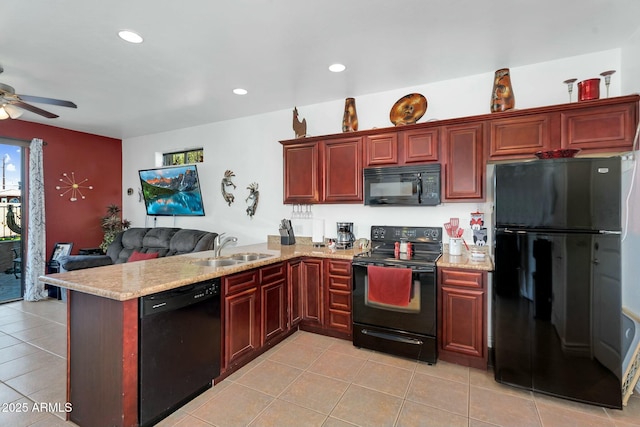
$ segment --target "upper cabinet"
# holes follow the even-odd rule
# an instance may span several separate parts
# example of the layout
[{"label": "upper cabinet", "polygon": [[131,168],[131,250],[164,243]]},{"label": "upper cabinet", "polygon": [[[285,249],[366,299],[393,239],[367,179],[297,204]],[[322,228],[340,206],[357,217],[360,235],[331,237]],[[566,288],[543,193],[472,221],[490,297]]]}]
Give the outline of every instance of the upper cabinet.
[{"label": "upper cabinet", "polygon": [[320,202],[320,161],[319,148],[317,143],[299,143],[285,146],[283,151],[284,161],[284,203],[301,204],[311,204]]},{"label": "upper cabinet", "polygon": [[362,176],[363,160],[362,137],[354,137],[347,133],[347,137],[324,140],[311,139],[290,141],[294,143],[283,143],[284,175],[284,192],[283,203],[288,204],[341,203],[363,203],[363,189]]},{"label": "upper cabinet", "polygon": [[551,131],[553,127],[552,122],[554,118],[553,114],[535,114],[522,117],[517,116],[502,119],[498,118],[488,122],[489,134],[488,138],[489,144],[489,158],[498,158],[510,156],[515,157],[519,157],[523,156],[528,157],[538,151],[546,151],[551,149],[552,143],[552,138]]},{"label": "upper cabinet", "polygon": [[384,167],[436,162],[441,162],[444,202],[461,202],[484,200],[484,172],[486,162],[535,158],[535,152],[567,148],[582,149],[580,155],[621,152],[631,150],[638,120],[640,95],[626,96],[473,116],[393,127],[282,141],[284,152],[284,204],[344,203],[363,203],[363,167]]},{"label": "upper cabinet", "polygon": [[558,149],[575,148],[582,150],[581,154],[622,152],[632,149],[634,135],[638,119],[638,103],[640,95],[628,96],[579,102],[525,110],[518,110],[495,114],[487,119],[488,126],[487,147],[488,160],[499,160],[533,158],[536,152]]},{"label": "upper cabinet", "polygon": [[437,127],[412,129],[412,125],[407,127],[411,130],[405,130],[401,127],[390,132],[368,135],[365,136],[365,167],[401,165],[415,163],[433,162],[438,160],[438,154],[439,140],[438,141],[439,130]]},{"label": "upper cabinet", "polygon": [[485,163],[483,157],[482,143],[483,133],[483,123],[474,123],[442,127],[442,146],[444,154],[444,162],[443,193],[445,201],[475,200],[483,198],[483,191]]},{"label": "upper cabinet", "polygon": [[626,150],[631,150],[638,117],[638,107],[637,102],[627,102],[623,103],[608,104],[580,110],[560,112],[561,128],[561,148],[577,148],[594,152]]},{"label": "upper cabinet", "polygon": [[362,145],[362,137],[349,137],[333,140],[321,142],[323,165],[322,171],[323,181],[323,196],[322,200],[326,203],[338,203],[363,202]]}]

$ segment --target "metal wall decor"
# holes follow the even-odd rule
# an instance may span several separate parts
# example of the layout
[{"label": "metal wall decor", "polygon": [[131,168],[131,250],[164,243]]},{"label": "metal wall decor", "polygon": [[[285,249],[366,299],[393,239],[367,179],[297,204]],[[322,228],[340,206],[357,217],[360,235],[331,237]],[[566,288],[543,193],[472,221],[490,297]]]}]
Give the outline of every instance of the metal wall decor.
[{"label": "metal wall decor", "polygon": [[293,129],[295,133],[295,137],[298,138],[305,137],[307,133],[307,131],[306,133],[307,127],[306,118],[301,121],[299,120],[298,115],[297,107],[294,107],[293,114]]},{"label": "metal wall decor", "polygon": [[63,178],[58,179],[63,184],[56,186],[56,190],[65,190],[59,195],[62,197],[69,193],[70,193],[69,201],[74,202],[78,200],[78,195],[82,199],[86,198],[81,190],[84,189],[92,190],[94,186],[86,185],[81,185],[88,181],[88,178],[78,182],[76,180],[74,172],[71,172],[71,177],[66,173],[62,174]]},{"label": "metal wall decor", "polygon": [[252,218],[256,211],[259,199],[258,183],[254,182],[247,187],[250,191],[249,196],[244,200],[249,203],[249,205],[246,210],[247,214]]},{"label": "metal wall decor", "polygon": [[236,189],[236,186],[231,180],[232,177],[236,177],[232,170],[226,170],[223,178],[221,182],[221,189],[222,195],[225,201],[230,207],[233,202],[235,198],[233,194],[226,191],[226,187],[233,187],[233,189]]}]

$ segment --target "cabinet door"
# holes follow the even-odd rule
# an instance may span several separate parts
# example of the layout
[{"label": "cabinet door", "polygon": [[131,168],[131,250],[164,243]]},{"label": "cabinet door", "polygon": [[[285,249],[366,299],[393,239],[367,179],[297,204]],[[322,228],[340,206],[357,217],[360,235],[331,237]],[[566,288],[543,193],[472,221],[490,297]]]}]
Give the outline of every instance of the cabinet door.
[{"label": "cabinet door", "polygon": [[486,315],[486,273],[481,271],[442,268],[438,270],[438,330],[439,358],[442,360],[461,364],[486,370],[488,350],[487,346]]},{"label": "cabinet door", "polygon": [[325,276],[326,278],[326,298],[328,303],[326,305],[326,326],[328,329],[338,333],[347,338],[351,337],[352,331],[352,286],[351,263],[347,261],[331,260],[326,260],[327,267]]},{"label": "cabinet door", "polygon": [[252,287],[240,292],[225,297],[224,302],[224,360],[223,364],[225,369],[233,365],[242,357],[251,353],[260,347],[260,338],[258,316],[259,316],[258,287]]},{"label": "cabinet door", "polygon": [[420,129],[401,132],[400,137],[401,142],[400,146],[401,148],[400,153],[401,163],[431,162],[438,160],[439,132],[439,128],[429,128],[427,129]]},{"label": "cabinet door", "polygon": [[319,159],[319,148],[317,143],[309,143],[305,144],[299,144],[287,145],[283,147],[284,165],[284,203],[315,203],[319,202],[320,195],[319,182],[320,184],[319,173],[320,168]]},{"label": "cabinet door", "polygon": [[322,326],[323,322],[323,313],[322,276],[322,260],[318,259],[306,259],[301,262],[301,267],[302,307],[302,321],[307,324],[311,325]]},{"label": "cabinet door", "polygon": [[286,274],[285,263],[282,262],[273,264],[260,268],[260,308],[261,320],[260,324],[261,336],[261,345],[265,345],[273,338],[287,331],[287,307]]},{"label": "cabinet door", "polygon": [[469,125],[447,126],[442,129],[443,146],[445,154],[444,200],[474,199],[483,199],[484,165],[482,154],[482,139],[483,123],[477,123]]},{"label": "cabinet door", "polygon": [[323,195],[323,201],[327,203],[363,202],[363,182],[362,137],[354,137],[323,142],[324,176]]},{"label": "cabinet door", "polygon": [[260,296],[261,308],[261,345],[265,345],[273,338],[286,332],[287,328],[287,299],[285,281],[282,279],[275,282],[261,285],[261,292]]},{"label": "cabinet door", "polygon": [[365,148],[366,166],[385,165],[394,165],[398,164],[398,137],[396,132],[388,133],[374,135],[369,135],[365,137]]},{"label": "cabinet door", "polygon": [[593,152],[599,152],[631,150],[637,121],[638,111],[637,102],[614,105],[596,106],[579,110],[570,111],[561,113],[561,140],[562,148],[576,148]]},{"label": "cabinet door", "polygon": [[302,319],[303,308],[302,299],[303,292],[301,288],[301,262],[299,260],[295,261],[289,262],[287,271],[288,293],[288,316],[289,328],[295,328]]},{"label": "cabinet door", "polygon": [[552,122],[554,118],[557,125],[557,114],[540,114],[521,117],[515,117],[503,119],[496,119],[489,122],[490,131],[489,142],[489,159],[514,158],[532,157],[538,151],[545,151],[551,149],[551,139]]}]

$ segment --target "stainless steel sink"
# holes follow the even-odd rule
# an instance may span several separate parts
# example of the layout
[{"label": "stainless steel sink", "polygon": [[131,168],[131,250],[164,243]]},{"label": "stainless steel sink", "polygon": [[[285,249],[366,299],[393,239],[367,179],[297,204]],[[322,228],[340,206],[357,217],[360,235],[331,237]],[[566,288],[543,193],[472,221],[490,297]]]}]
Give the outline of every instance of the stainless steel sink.
[{"label": "stainless steel sink", "polygon": [[222,267],[235,265],[240,264],[243,262],[235,259],[223,258],[225,259],[211,259],[199,260],[192,263],[198,265],[212,267]]},{"label": "stainless steel sink", "polygon": [[261,259],[268,258],[273,256],[275,256],[270,254],[254,253],[238,253],[240,254],[235,254],[230,256],[231,259],[240,261],[244,262],[253,261]]}]

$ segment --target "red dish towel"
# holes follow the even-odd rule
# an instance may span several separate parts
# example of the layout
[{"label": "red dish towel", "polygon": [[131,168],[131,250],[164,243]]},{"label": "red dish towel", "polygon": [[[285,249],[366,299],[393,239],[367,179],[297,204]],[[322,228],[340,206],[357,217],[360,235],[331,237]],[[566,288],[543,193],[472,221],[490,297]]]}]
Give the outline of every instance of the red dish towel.
[{"label": "red dish towel", "polygon": [[411,296],[412,276],[412,270],[409,268],[403,268],[383,267],[371,265],[367,266],[368,274],[368,301],[383,303],[385,304],[405,307],[409,305]]}]

